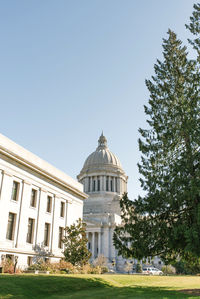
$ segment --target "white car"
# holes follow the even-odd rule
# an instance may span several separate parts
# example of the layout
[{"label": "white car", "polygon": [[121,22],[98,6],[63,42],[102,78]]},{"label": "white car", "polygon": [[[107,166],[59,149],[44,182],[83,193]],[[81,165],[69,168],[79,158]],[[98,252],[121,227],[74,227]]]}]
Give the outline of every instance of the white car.
[{"label": "white car", "polygon": [[154,275],[163,275],[163,272],[160,270],[156,268],[152,267],[147,267],[143,268],[142,274],[143,272],[143,274]]}]

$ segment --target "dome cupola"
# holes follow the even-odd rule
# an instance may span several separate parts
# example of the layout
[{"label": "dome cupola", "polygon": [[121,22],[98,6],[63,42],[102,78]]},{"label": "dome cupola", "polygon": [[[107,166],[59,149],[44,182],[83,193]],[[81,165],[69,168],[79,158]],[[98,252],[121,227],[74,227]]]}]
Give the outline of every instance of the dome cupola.
[{"label": "dome cupola", "polygon": [[100,137],[99,137],[97,150],[104,149],[108,148],[107,147],[107,140],[105,136],[103,135],[103,131]]}]

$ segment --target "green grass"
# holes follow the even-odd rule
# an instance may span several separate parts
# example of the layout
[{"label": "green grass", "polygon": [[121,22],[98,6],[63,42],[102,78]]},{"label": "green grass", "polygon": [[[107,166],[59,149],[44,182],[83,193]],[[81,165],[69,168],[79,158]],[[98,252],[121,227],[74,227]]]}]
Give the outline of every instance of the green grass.
[{"label": "green grass", "polygon": [[180,292],[180,290],[187,289],[200,289],[200,277],[194,276],[147,276],[125,275],[26,275],[8,275],[0,275],[0,299],[52,299],[62,299],[66,298],[83,299],[88,298],[95,299],[126,298],[149,299],[186,298],[200,298],[200,295],[192,295]]}]

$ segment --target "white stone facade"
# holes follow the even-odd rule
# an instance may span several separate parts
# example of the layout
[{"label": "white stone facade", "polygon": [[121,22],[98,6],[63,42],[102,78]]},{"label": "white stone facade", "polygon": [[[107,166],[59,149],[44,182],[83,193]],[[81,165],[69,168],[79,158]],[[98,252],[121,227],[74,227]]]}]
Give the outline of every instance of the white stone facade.
[{"label": "white stone facade", "polygon": [[52,261],[56,261],[62,257],[63,246],[60,240],[64,233],[64,228],[69,225],[75,222],[78,218],[82,218],[83,208],[83,201],[88,197],[83,191],[83,186],[72,178],[10,140],[4,136],[0,134],[0,263],[5,257],[9,257],[13,259],[18,258],[18,262],[17,266],[23,268],[35,261],[41,256]]},{"label": "white stone facade", "polygon": [[87,158],[81,171],[77,178],[84,186],[84,191],[90,196],[84,201],[83,218],[87,225],[88,247],[92,254],[92,260],[102,254],[107,258],[109,265],[115,264],[115,269],[119,271],[123,271],[124,264],[125,260],[118,256],[117,252],[113,244],[113,233],[116,226],[121,223],[119,200],[123,193],[127,191],[127,182],[128,178],[123,170],[119,159],[107,148],[107,140],[102,134],[99,139],[97,149]]}]

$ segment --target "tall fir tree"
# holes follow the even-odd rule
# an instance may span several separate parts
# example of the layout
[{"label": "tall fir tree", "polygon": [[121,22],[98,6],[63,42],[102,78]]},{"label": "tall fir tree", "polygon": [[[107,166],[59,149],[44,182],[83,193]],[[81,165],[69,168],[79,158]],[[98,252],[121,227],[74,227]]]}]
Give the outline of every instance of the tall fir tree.
[{"label": "tall fir tree", "polygon": [[126,193],[120,201],[123,225],[116,228],[113,239],[115,246],[124,257],[133,257],[140,260],[146,257],[158,255],[167,262],[175,259],[177,255],[184,257],[200,257],[200,136],[200,76],[197,62],[188,59],[187,50],[177,38],[175,33],[169,30],[167,39],[163,39],[163,61],[158,60],[154,67],[155,73],[151,80],[146,80],[146,85],[150,94],[149,105],[144,107],[147,117],[148,129],[139,129],[141,136],[139,140],[139,148],[142,154],[139,171],[142,176],[141,185],[146,194],[144,197],[139,196],[134,202],[129,200]]},{"label": "tall fir tree", "polygon": [[197,52],[198,57],[197,58],[198,63],[200,63],[200,3],[196,3],[198,4],[194,4],[193,9],[194,7],[194,10],[191,17],[190,18],[190,24],[185,26],[187,27],[186,28],[194,35],[194,39],[188,39],[189,42]]}]

